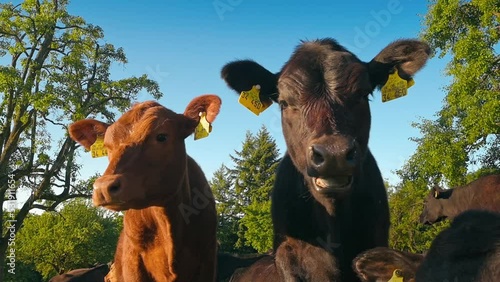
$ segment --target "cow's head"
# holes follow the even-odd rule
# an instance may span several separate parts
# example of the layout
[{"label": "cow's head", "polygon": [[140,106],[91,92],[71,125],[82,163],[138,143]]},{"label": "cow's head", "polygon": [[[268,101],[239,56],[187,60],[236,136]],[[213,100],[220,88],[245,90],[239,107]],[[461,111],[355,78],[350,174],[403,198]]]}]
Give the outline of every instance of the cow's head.
[{"label": "cow's head", "polygon": [[88,150],[100,135],[104,140],[104,145],[108,153],[109,164],[103,175],[95,181],[94,186],[93,201],[95,206],[102,206],[115,211],[130,209],[139,209],[156,205],[164,205],[166,201],[179,193],[186,175],[187,156],[185,146],[184,139],[193,133],[200,120],[200,113],[205,111],[207,122],[213,122],[219,112],[221,101],[219,97],[214,95],[203,95],[192,100],[185,110],[184,114],[178,114],[153,101],[149,101],[136,104],[111,125],[92,119],[80,120],[70,125],[69,130],[70,137]]},{"label": "cow's head", "polygon": [[331,38],[301,43],[281,70],[275,74],[253,61],[247,60],[231,62],[223,67],[221,74],[228,86],[237,92],[248,91],[255,85],[260,85],[260,100],[272,100],[281,106],[282,126],[288,152],[298,170],[304,175],[315,199],[328,199],[332,196],[349,192],[367,150],[371,120],[368,98],[375,88],[384,86],[390,74],[397,70],[401,78],[408,80],[423,67],[430,54],[430,49],[427,44],[416,40],[402,40],[391,43],[369,62],[363,62]]},{"label": "cow's head", "polygon": [[420,222],[423,224],[431,224],[447,219],[443,212],[444,208],[443,204],[443,200],[448,199],[451,195],[453,191],[452,189],[444,190],[438,186],[434,186],[430,191],[428,195],[424,201],[424,207],[422,212],[420,216]]},{"label": "cow's head", "polygon": [[400,251],[384,247],[378,247],[363,252],[357,255],[352,264],[354,270],[360,279],[365,282],[378,281],[397,281],[397,279],[391,279],[395,275],[399,276],[403,282],[413,281],[418,268],[424,259],[424,255]]}]

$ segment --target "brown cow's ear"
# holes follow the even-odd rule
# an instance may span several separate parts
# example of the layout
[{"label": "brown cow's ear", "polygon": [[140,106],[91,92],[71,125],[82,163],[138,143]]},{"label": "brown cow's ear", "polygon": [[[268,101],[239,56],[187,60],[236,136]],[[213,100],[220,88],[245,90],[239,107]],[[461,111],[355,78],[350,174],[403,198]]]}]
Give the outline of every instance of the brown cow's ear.
[{"label": "brown cow's ear", "polygon": [[213,123],[216,117],[219,113],[222,102],[220,98],[216,95],[211,94],[207,94],[194,98],[188,105],[185,110],[183,115],[187,118],[184,124],[184,129],[183,127],[185,137],[189,136],[195,129],[200,120],[200,113],[206,113],[206,118],[209,123]]},{"label": "brown cow's ear", "polygon": [[369,62],[370,77],[373,85],[373,87],[381,87],[387,82],[389,74],[396,68],[400,77],[406,80],[410,80],[420,69],[422,69],[429,58],[431,54],[431,50],[428,44],[418,40],[399,40],[390,44],[386,47]]},{"label": "brown cow's ear", "polygon": [[97,136],[104,135],[109,125],[100,121],[92,119],[84,119],[86,120],[81,120],[74,123],[70,124],[68,131],[71,139],[80,144],[86,149],[89,150],[91,145],[97,140]]},{"label": "brown cow's ear", "polygon": [[274,74],[256,62],[249,60],[240,60],[238,61],[234,61],[227,64],[221,69],[221,77],[231,89],[233,89],[239,96],[242,91],[247,91],[251,90],[253,86],[260,85],[260,98],[262,102],[270,99],[276,102],[278,97],[277,84],[278,75]]}]

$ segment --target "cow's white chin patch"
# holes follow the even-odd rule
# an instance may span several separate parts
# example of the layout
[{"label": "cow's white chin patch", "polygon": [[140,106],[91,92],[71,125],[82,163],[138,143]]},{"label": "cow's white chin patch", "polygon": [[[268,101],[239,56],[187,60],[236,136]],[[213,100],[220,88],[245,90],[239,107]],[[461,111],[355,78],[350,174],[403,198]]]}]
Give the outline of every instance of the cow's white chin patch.
[{"label": "cow's white chin patch", "polygon": [[350,189],[352,182],[353,176],[335,176],[337,177],[323,178],[319,178],[313,177],[313,182],[315,190],[321,193],[335,193],[344,192]]}]

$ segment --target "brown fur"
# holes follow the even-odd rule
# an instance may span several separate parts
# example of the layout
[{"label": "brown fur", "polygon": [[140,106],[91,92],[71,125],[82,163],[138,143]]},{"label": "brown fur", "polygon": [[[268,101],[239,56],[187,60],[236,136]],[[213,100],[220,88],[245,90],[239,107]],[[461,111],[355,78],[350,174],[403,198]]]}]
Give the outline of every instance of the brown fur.
[{"label": "brown fur", "polygon": [[424,208],[420,216],[420,222],[424,224],[431,224],[446,219],[452,219],[462,212],[473,209],[479,209],[492,211],[500,213],[500,175],[488,175],[479,178],[472,182],[465,185],[446,190],[437,187],[433,187],[425,200]]},{"label": "brown fur", "polygon": [[189,104],[185,111],[188,115],[177,114],[153,101],[136,104],[114,123],[110,125],[94,120],[82,120],[70,125],[69,132],[71,137],[88,149],[99,135],[104,135],[104,143],[108,153],[109,164],[103,175],[95,181],[93,199],[94,205],[117,211],[125,211],[124,228],[120,236],[114,260],[112,277],[119,281],[211,281],[215,280],[216,254],[216,219],[215,202],[209,185],[201,169],[193,159],[187,155],[184,142],[185,138],[192,134],[199,119],[198,111],[207,111],[212,122],[215,118],[222,102],[216,95],[205,95],[196,98]]},{"label": "brown fur", "polygon": [[389,281],[393,275],[394,270],[399,269],[401,272],[404,282],[414,281],[416,273],[419,266],[424,259],[424,255],[420,254],[415,254],[407,252],[398,251],[393,249],[383,247],[379,247],[364,252],[357,256],[353,261],[353,267],[359,278],[364,282],[368,282]]}]

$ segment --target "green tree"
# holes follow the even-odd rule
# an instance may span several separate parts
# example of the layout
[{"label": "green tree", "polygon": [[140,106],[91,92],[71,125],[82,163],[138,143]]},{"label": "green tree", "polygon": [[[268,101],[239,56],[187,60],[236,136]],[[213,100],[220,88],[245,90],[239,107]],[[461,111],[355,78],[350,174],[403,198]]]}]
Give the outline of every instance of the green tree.
[{"label": "green tree", "polygon": [[106,212],[102,209],[93,207],[88,200],[75,199],[67,202],[59,212],[45,212],[40,215],[30,215],[26,220],[16,239],[17,251],[17,259],[25,263],[34,265],[37,271],[41,273],[45,280],[53,276],[73,269],[90,267],[96,264],[107,263],[113,260],[114,254],[121,228],[117,221],[122,217],[105,217]]},{"label": "green tree", "polygon": [[255,135],[248,131],[241,150],[230,156],[235,166],[231,168],[223,166],[214,174],[212,185],[217,203],[219,215],[219,238],[222,250],[245,252],[265,252],[272,248],[272,225],[270,211],[270,194],[274,183],[275,173],[279,160],[279,151],[274,139],[270,135],[265,126],[262,126]]},{"label": "green tree", "polygon": [[[22,189],[30,195],[16,216],[16,232],[21,228],[24,219],[33,207],[45,210],[54,210],[58,204],[68,199],[78,197],[89,197],[91,193],[90,185],[91,181],[77,179],[79,167],[75,162],[77,145],[66,135],[68,123],[87,117],[97,117],[112,121],[116,113],[124,111],[137,96],[140,91],[145,90],[158,100],[162,95],[156,82],[149,79],[144,75],[116,80],[110,78],[110,66],[115,63],[125,64],[127,60],[123,50],[105,42],[103,31],[97,26],[86,23],[83,18],[71,15],[66,10],[68,0],[27,0],[19,4],[0,4],[0,56],[4,58],[5,65],[0,66],[0,207],[3,207],[7,192],[11,189]],[[6,229],[0,231],[0,261],[4,262],[7,246]],[[5,272],[3,262],[0,271],[0,282]],[[15,184],[10,183],[13,178]]]},{"label": "green tree", "polygon": [[433,0],[424,21],[425,26],[421,37],[430,43],[440,58],[448,55],[452,58],[447,65],[446,75],[453,77],[451,84],[445,88],[446,94],[443,107],[437,114],[437,121],[424,120],[413,125],[421,130],[422,137],[414,139],[418,145],[418,149],[405,168],[410,179],[417,177],[426,178],[432,182],[441,181],[452,186],[464,184],[468,172],[485,167],[494,168],[500,166],[500,57],[497,52],[500,35],[500,2],[493,0],[475,0],[471,1],[451,0]]},{"label": "green tree", "polygon": [[421,252],[429,247],[431,241],[449,222],[426,227],[419,224],[418,217],[423,207],[423,200],[427,194],[429,187],[438,184],[448,188],[468,183],[482,175],[500,171],[500,57],[497,52],[500,35],[500,3],[496,0],[431,0],[428,12],[425,16],[422,38],[428,42],[440,58],[447,56],[451,58],[446,67],[446,75],[452,77],[451,84],[445,87],[446,94],[442,108],[436,115],[436,120],[423,119],[411,125],[420,130],[421,137],[411,139],[418,144],[415,152],[397,173],[403,181],[390,196],[391,217],[391,245],[399,249]]},{"label": "green tree", "polygon": [[237,195],[234,191],[234,186],[230,176],[230,172],[226,166],[223,163],[220,168],[215,171],[210,183],[216,202],[216,205],[218,221],[217,236],[219,244],[219,250],[225,252],[236,252],[235,245],[238,239],[236,231],[238,227],[239,215],[236,207]]},{"label": "green tree", "polygon": [[389,243],[391,248],[416,253],[422,253],[428,249],[433,238],[442,230],[449,225],[448,220],[437,224],[430,228],[424,226],[419,223],[419,217],[422,210],[424,198],[428,195],[428,191],[426,188],[426,184],[418,181],[413,182],[407,181],[396,186],[388,192],[391,223]]}]

